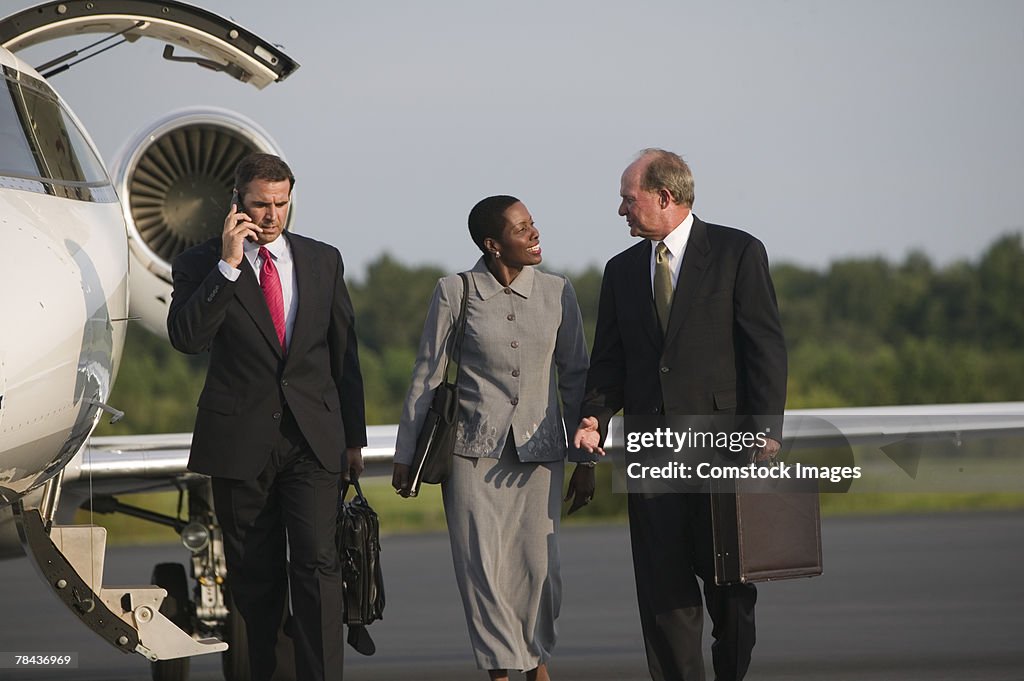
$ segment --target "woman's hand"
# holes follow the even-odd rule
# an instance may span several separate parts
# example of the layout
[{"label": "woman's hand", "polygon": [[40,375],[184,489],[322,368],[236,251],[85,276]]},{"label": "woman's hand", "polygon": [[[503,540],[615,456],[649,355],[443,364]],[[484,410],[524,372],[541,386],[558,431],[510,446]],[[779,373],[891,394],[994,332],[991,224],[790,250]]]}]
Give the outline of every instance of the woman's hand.
[{"label": "woman's hand", "polygon": [[593,466],[576,465],[570,479],[565,500],[573,500],[568,512],[568,516],[592,501],[596,487],[594,470]]},{"label": "woman's hand", "polygon": [[405,464],[395,463],[393,467],[392,485],[398,495],[407,498],[410,496],[411,479],[410,480],[411,467]]}]

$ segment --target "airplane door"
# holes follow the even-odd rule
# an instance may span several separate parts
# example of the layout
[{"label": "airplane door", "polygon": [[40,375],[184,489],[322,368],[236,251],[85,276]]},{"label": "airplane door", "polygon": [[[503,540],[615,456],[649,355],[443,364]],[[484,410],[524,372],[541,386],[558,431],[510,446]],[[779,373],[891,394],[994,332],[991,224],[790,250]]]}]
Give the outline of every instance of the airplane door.
[{"label": "airplane door", "polygon": [[[0,19],[0,45],[13,52],[54,39],[85,34],[103,34],[120,35],[130,43],[144,37],[165,41],[164,58],[173,61],[191,62],[208,69],[219,71],[261,89],[290,75],[300,66],[279,48],[230,20],[203,9],[173,0],[59,0],[38,5]],[[53,63],[39,68],[45,78],[67,67],[59,63]],[[185,48],[199,56],[174,54],[175,47]]]}]

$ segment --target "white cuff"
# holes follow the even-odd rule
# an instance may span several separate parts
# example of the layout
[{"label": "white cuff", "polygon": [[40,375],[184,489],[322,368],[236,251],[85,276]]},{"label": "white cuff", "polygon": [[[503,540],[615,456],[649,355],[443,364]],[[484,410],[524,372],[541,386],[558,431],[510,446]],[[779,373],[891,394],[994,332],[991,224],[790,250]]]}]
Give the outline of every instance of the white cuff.
[{"label": "white cuff", "polygon": [[233,282],[237,280],[240,275],[241,270],[232,266],[222,259],[218,263],[218,268],[225,278]]}]

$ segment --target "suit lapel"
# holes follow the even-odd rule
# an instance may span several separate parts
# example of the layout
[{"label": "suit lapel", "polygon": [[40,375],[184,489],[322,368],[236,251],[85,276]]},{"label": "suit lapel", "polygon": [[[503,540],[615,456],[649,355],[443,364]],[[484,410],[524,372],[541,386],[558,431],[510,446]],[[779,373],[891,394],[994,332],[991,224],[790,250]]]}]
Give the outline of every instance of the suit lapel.
[{"label": "suit lapel", "polygon": [[298,304],[289,350],[289,357],[293,352],[307,337],[307,328],[312,322],[311,311],[319,309],[318,297],[321,291],[320,278],[320,273],[317,267],[317,261],[308,243],[300,237],[289,234],[288,239],[292,257],[292,265],[294,269],[297,289],[294,294]]},{"label": "suit lapel", "polygon": [[248,260],[243,260],[240,268],[241,272],[236,292],[236,297],[279,357],[282,353],[276,331],[265,299],[254,271]]},{"label": "suit lapel", "polygon": [[694,220],[688,240],[673,297],[668,328],[665,338],[665,344],[669,345],[682,328],[705,270],[710,253],[710,243],[707,236],[706,224],[694,216]]},{"label": "suit lapel", "polygon": [[645,240],[642,245],[634,250],[634,257],[630,267],[630,289],[641,292],[638,296],[638,301],[642,308],[641,325],[656,347],[660,349],[663,344],[663,339],[657,316],[653,295],[650,270],[651,244],[650,240]]}]

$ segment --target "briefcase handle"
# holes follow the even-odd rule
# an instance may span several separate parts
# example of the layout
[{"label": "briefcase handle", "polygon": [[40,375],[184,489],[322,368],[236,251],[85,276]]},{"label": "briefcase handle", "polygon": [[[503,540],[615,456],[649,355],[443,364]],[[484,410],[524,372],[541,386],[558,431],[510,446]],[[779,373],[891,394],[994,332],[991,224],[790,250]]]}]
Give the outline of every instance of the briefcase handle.
[{"label": "briefcase handle", "polygon": [[339,508],[345,503],[345,499],[347,495],[349,487],[353,486],[355,490],[355,495],[352,501],[358,501],[364,504],[368,503],[361,489],[358,479],[343,480],[340,487],[339,502]]}]

